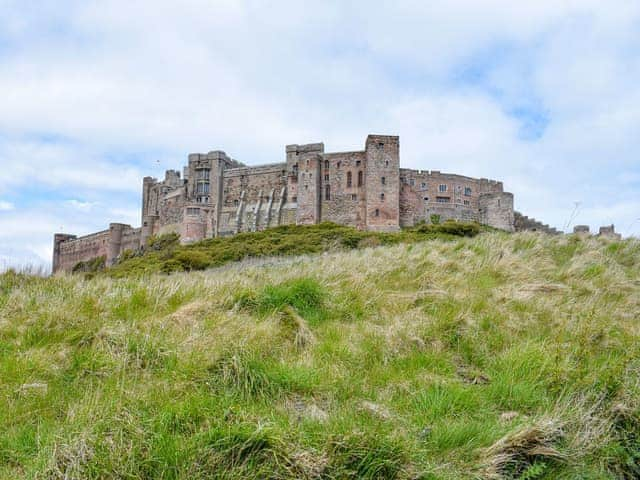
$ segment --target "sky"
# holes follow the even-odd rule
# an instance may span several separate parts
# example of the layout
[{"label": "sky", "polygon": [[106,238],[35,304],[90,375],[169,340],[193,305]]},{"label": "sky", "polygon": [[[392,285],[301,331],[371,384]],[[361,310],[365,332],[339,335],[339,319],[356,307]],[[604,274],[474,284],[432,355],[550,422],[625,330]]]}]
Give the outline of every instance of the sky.
[{"label": "sky", "polygon": [[105,229],[111,221],[139,226],[142,177],[162,177],[165,169],[183,167],[189,153],[221,150],[249,165],[284,161],[286,144],[324,141],[326,151],[361,150],[368,133],[400,135],[401,166],[503,180],[506,190],[514,193],[516,210],[563,230],[585,223],[593,229],[612,222],[621,234],[640,236],[640,2],[636,0],[539,0],[527,3],[510,0],[279,1],[237,0],[39,0],[0,0],[0,266],[50,264],[53,232],[83,234]]}]

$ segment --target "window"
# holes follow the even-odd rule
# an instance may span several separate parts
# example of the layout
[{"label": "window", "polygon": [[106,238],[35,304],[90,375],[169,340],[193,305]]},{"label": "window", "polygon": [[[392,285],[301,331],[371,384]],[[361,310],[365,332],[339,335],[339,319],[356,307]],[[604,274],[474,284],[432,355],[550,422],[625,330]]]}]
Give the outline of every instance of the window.
[{"label": "window", "polygon": [[385,197],[385,195],[386,194],[382,193],[380,195],[380,200],[383,201],[384,201]]},{"label": "window", "polygon": [[327,169],[329,169],[329,161],[327,160],[325,160],[324,164],[324,168]]},{"label": "window", "polygon": [[208,194],[209,192],[209,183],[207,182],[202,182],[197,184],[197,193],[200,194]]},{"label": "window", "polygon": [[347,172],[347,188],[351,187],[352,185],[352,172],[348,171],[350,172]]},{"label": "window", "polygon": [[191,216],[195,216],[199,215],[200,209],[198,208],[187,208],[187,215]]},{"label": "window", "polygon": [[464,191],[464,195],[467,196],[471,196],[472,192],[472,191],[471,187],[465,187]]},{"label": "window", "polygon": [[325,174],[324,176],[324,180],[327,181],[329,181],[329,174]]},{"label": "window", "polygon": [[363,184],[363,173],[364,172],[360,171],[358,173],[358,187],[361,187]]},{"label": "window", "polygon": [[410,181],[410,186],[415,186],[415,179],[411,178]]},{"label": "window", "polygon": [[447,185],[445,184],[440,184],[439,187],[439,192],[446,192],[447,190]]},{"label": "window", "polygon": [[351,196],[351,200],[354,201],[358,200],[357,199],[357,194],[352,194]]},{"label": "window", "polygon": [[208,168],[204,168],[202,169],[197,169],[196,172],[196,179],[199,180],[209,180],[210,176],[210,169]]},{"label": "window", "polygon": [[385,162],[385,167],[388,167],[389,166],[389,162],[387,159]]},{"label": "window", "polygon": [[386,184],[386,177],[381,177],[381,184],[384,185]]},{"label": "window", "polygon": [[325,188],[325,200],[330,200],[330,185],[326,185]]},{"label": "window", "polygon": [[234,207],[240,206],[239,205],[239,200],[235,199],[233,202]]},{"label": "window", "polygon": [[291,200],[293,201],[291,202],[297,202],[297,196],[293,196]]},{"label": "window", "polygon": [[429,201],[429,198],[428,197],[424,197],[424,201]]},{"label": "window", "polygon": [[360,166],[361,164],[361,160],[356,160],[356,166]]},{"label": "window", "polygon": [[424,190],[428,189],[427,188],[427,186],[425,182],[421,183],[421,188]]},{"label": "window", "polygon": [[469,200],[464,200],[463,204],[464,202],[464,206],[465,204],[466,206],[470,205],[470,204]]},{"label": "window", "polygon": [[375,209],[375,217],[379,217],[380,216],[380,212],[379,209]]},{"label": "window", "polygon": [[377,145],[378,148],[380,149],[384,148],[384,144],[383,142],[379,142]]},{"label": "window", "polygon": [[341,161],[338,161],[336,165],[336,169],[337,168],[339,169],[341,166]]},{"label": "window", "polygon": [[439,195],[436,199],[437,203],[450,203],[450,197],[440,197]]}]

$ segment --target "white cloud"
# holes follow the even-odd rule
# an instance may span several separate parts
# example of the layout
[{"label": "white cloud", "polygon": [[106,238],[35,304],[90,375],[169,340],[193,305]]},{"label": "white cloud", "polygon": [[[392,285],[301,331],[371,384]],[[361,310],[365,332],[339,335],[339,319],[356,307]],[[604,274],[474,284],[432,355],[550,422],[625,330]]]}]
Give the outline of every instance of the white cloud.
[{"label": "white cloud", "polygon": [[13,203],[11,202],[0,200],[0,212],[5,211],[9,211],[14,209],[15,207]]}]

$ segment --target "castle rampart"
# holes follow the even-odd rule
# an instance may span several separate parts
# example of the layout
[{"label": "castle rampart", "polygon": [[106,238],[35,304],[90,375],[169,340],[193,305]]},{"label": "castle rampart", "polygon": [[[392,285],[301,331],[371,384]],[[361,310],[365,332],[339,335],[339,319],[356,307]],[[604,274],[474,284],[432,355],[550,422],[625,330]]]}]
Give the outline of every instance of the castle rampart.
[{"label": "castle rampart", "polygon": [[188,165],[182,170],[168,170],[162,180],[146,176],[142,182],[141,228],[112,223],[109,230],[78,238],[71,235],[56,234],[54,240],[53,271],[69,271],[79,262],[103,256],[109,266],[126,250],[134,250],[144,247],[150,236],[172,232],[179,233],[183,244],[219,236],[225,236],[287,224],[312,224],[328,221],[369,230],[392,231],[421,222],[442,221],[449,219],[480,222],[508,231],[514,230],[513,195],[504,191],[502,182],[431,170],[416,170],[400,168],[400,145],[398,136],[368,135],[363,151],[326,152],[323,143],[286,145],[284,162],[249,166],[231,158],[224,151],[213,151],[206,154],[188,154]]}]

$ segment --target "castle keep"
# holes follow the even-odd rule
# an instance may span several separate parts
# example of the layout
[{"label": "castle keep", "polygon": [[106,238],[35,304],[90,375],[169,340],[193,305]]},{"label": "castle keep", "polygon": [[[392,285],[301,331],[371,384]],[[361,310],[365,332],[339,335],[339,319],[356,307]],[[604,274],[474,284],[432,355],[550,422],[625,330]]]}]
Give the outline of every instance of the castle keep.
[{"label": "castle keep", "polygon": [[168,170],[163,180],[147,177],[143,178],[141,228],[112,222],[108,230],[81,237],[65,234],[54,234],[53,271],[70,271],[77,263],[104,256],[108,265],[112,265],[123,251],[141,248],[150,236],[172,232],[179,233],[184,244],[208,238],[258,230],[285,224],[314,224],[327,221],[369,230],[392,231],[424,221],[452,219],[477,222],[508,231],[516,229],[512,193],[504,192],[502,182],[431,171],[400,168],[398,136],[368,135],[363,151],[325,153],[323,143],[286,146],[286,158],[284,162],[258,166],[247,166],[229,157],[222,151],[189,155],[188,164],[183,171]]}]

